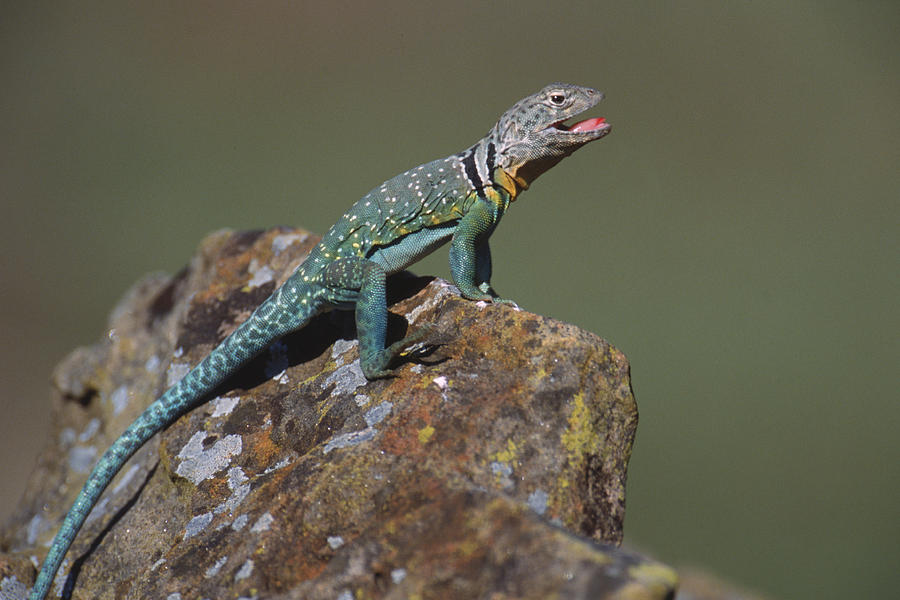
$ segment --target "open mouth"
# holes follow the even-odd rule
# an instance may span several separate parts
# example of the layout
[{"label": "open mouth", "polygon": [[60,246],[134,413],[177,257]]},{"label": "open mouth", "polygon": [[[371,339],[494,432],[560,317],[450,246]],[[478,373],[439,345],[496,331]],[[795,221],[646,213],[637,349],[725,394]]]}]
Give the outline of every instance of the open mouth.
[{"label": "open mouth", "polygon": [[609,126],[605,123],[605,118],[599,117],[579,121],[568,126],[564,121],[558,122],[553,124],[552,127],[558,130],[570,132],[594,132]]}]

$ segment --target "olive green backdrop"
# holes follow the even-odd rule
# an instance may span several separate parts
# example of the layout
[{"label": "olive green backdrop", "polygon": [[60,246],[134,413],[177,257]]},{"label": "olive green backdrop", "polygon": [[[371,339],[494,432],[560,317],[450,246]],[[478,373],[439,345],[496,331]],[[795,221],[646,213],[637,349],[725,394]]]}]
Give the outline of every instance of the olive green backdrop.
[{"label": "olive green backdrop", "polygon": [[[178,271],[204,234],[223,227],[242,229],[291,224],[321,232],[367,189],[413,165],[462,150],[482,135],[511,103],[553,80],[571,81],[603,89],[608,97],[596,112],[611,121],[614,132],[545,175],[513,207],[494,237],[496,287],[526,309],[578,324],[609,339],[628,355],[642,418],[630,471],[626,536],[629,542],[676,565],[701,565],[778,598],[884,598],[897,592],[900,551],[898,408],[898,237],[900,185],[900,9],[896,2],[440,2],[4,2],[0,11],[0,187],[2,195],[0,326],[2,333],[0,437],[2,514],[10,514],[47,429],[49,373],[66,351],[104,336],[105,316],[129,285],[150,270]],[[417,272],[447,275],[445,250],[417,267]]]}]

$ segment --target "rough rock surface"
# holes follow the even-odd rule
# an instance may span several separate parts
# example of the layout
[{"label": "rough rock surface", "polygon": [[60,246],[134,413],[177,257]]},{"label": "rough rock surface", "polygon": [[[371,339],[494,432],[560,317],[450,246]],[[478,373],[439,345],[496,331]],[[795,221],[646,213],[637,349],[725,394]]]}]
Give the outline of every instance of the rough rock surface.
[{"label": "rough rock surface", "polygon": [[[351,313],[329,313],[274,345],[223,385],[218,395],[188,413],[137,453],[109,487],[72,547],[54,589],[72,588],[72,598],[282,598],[286,599],[457,598],[672,598],[675,576],[667,567],[621,550],[626,468],[638,418],[625,357],[602,339],[571,326],[509,307],[465,301],[446,282],[400,275],[392,280],[391,336],[434,322],[429,341],[440,343],[430,354],[398,367],[396,378],[368,382],[361,375]],[[303,259],[318,238],[300,230],[279,229],[262,232],[220,232],[207,238],[187,269],[174,277],[152,276],[137,284],[116,307],[103,342],[74,351],[55,371],[55,435],[41,456],[18,512],[1,530],[0,576],[13,598],[34,579],[33,557],[40,558],[98,456],[138,413],[241,322]]]}]

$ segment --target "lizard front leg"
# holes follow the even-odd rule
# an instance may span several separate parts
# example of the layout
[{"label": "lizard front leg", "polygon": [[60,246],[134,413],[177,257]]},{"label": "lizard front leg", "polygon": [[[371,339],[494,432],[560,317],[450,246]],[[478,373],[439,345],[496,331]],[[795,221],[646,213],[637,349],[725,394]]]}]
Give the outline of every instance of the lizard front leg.
[{"label": "lizard front leg", "polygon": [[492,258],[488,238],[486,237],[475,247],[475,281],[479,290],[483,293],[491,296],[492,302],[513,302],[501,298],[492,286],[490,282],[492,273]]},{"label": "lizard front leg", "polygon": [[485,201],[477,201],[460,221],[454,233],[450,248],[450,268],[453,281],[465,298],[478,301],[511,302],[500,297],[491,285],[492,265],[489,238],[502,214],[497,207]]},{"label": "lizard front leg", "polygon": [[386,299],[386,271],[382,266],[370,260],[360,257],[337,259],[324,268],[321,277],[321,282],[328,290],[328,294],[336,304],[351,302],[355,304],[355,317],[360,349],[360,365],[365,377],[370,380],[392,375],[388,368],[391,362],[407,348],[420,341],[428,333],[429,328],[425,327],[385,348],[388,318]]}]

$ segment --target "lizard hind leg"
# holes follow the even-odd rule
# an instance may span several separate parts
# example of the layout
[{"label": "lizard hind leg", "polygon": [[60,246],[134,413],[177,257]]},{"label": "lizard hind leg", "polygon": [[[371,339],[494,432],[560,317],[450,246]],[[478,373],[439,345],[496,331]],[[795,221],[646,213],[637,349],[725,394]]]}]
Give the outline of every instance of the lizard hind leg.
[{"label": "lizard hind leg", "polygon": [[395,358],[412,345],[422,340],[431,328],[425,327],[385,348],[388,320],[386,297],[386,280],[387,274],[384,268],[373,261],[360,257],[338,259],[328,265],[322,273],[322,283],[329,290],[330,300],[337,303],[345,303],[350,299],[355,305],[355,317],[360,349],[360,364],[364,375],[369,380],[391,376],[392,372],[388,368]]}]

